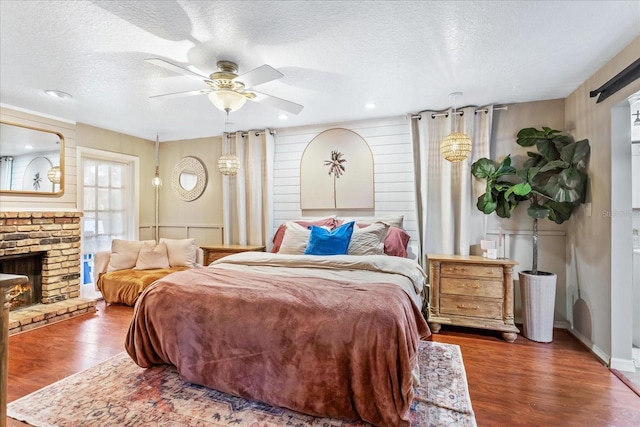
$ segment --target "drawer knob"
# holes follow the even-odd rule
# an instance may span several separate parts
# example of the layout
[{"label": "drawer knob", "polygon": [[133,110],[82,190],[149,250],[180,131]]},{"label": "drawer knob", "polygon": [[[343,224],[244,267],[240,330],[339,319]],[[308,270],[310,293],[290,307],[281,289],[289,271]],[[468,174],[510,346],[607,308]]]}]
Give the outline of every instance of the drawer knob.
[{"label": "drawer knob", "polygon": [[457,308],[462,309],[466,309],[477,310],[481,308],[478,306],[468,307],[464,305],[457,305]]}]

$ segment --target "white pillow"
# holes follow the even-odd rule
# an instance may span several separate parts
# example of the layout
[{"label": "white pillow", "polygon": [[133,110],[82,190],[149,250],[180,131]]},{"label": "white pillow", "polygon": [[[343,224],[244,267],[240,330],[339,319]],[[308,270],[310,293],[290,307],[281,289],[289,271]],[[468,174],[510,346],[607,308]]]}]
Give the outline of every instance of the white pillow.
[{"label": "white pillow", "polygon": [[155,246],[155,240],[139,241],[132,241],[128,240],[114,239],[112,242],[110,260],[107,268],[107,272],[135,268],[138,257],[138,255],[145,242]]},{"label": "white pillow", "polygon": [[184,266],[192,268],[195,267],[197,247],[193,238],[187,239],[171,239],[161,238],[160,243],[165,243],[167,248],[169,263],[171,267]]},{"label": "white pillow", "polygon": [[162,242],[156,245],[145,243],[140,251],[134,270],[159,269],[170,267],[166,244]]},{"label": "white pillow", "polygon": [[283,254],[296,254],[294,255],[304,254],[310,235],[310,230],[294,222],[285,222],[285,233],[278,253]]},{"label": "white pillow", "polygon": [[354,229],[348,248],[347,253],[349,255],[384,255],[384,242],[389,226],[387,223],[381,222],[376,222],[366,227]]},{"label": "white pillow", "polygon": [[377,218],[372,218],[368,219],[366,218],[358,219],[346,218],[340,219],[345,223],[353,221],[356,221],[356,223],[366,223],[383,222],[391,226],[398,227],[396,228],[404,229],[403,220],[405,215],[401,214],[394,215],[389,215]]},{"label": "white pillow", "polygon": [[389,226],[393,226],[402,229],[404,229],[403,221],[404,219],[404,215],[402,214],[398,214],[394,215],[389,215],[375,219],[376,222],[383,222],[389,225]]}]

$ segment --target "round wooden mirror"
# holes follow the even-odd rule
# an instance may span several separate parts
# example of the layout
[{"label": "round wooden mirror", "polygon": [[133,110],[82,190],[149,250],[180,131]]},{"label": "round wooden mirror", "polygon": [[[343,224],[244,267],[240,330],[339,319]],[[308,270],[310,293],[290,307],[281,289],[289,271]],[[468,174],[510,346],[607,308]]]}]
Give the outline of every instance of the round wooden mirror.
[{"label": "round wooden mirror", "polygon": [[191,201],[195,200],[201,196],[206,188],[207,180],[207,174],[205,166],[198,158],[189,156],[179,160],[174,167],[172,172],[171,183],[174,194],[182,200],[187,201]]}]

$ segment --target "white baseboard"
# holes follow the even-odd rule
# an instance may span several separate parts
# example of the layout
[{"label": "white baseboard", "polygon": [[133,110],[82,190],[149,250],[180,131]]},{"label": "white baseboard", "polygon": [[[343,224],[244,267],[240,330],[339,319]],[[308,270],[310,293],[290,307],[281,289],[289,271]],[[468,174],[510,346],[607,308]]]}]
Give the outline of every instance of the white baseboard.
[{"label": "white baseboard", "polygon": [[611,362],[610,367],[612,369],[616,369],[620,371],[629,372],[636,372],[636,369],[632,359],[627,359],[611,358]]},{"label": "white baseboard", "polygon": [[[604,365],[609,367],[611,364],[611,359],[609,355],[589,340],[576,330],[572,328],[567,328],[567,331],[571,334],[588,348]],[[634,362],[630,361],[632,365],[632,367]],[[619,369],[618,367],[614,369]]]},{"label": "white baseboard", "polygon": [[571,327],[570,323],[568,321],[560,320],[554,320],[554,328],[560,329],[564,329],[569,330]]}]

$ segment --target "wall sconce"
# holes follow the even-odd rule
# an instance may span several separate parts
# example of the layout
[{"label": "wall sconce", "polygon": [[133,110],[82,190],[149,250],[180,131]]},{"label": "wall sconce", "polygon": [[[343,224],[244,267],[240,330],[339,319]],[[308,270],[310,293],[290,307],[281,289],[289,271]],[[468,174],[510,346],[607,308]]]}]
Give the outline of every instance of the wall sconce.
[{"label": "wall sconce", "polygon": [[456,118],[457,114],[456,107],[455,98],[463,94],[460,92],[455,92],[450,94],[454,99],[454,110],[452,116],[452,123],[453,132],[443,139],[440,148],[440,153],[445,159],[451,162],[458,162],[464,160],[471,154],[472,148],[472,143],[470,137],[463,133],[456,131]]},{"label": "wall sconce", "polygon": [[223,175],[230,176],[236,175],[239,171],[240,167],[240,161],[236,155],[230,154],[225,154],[219,158],[218,162],[218,166],[219,170]]}]

